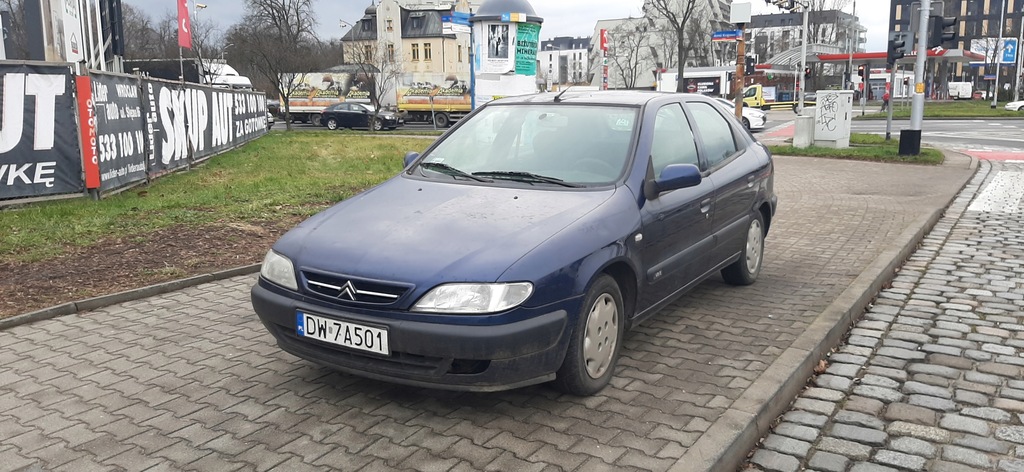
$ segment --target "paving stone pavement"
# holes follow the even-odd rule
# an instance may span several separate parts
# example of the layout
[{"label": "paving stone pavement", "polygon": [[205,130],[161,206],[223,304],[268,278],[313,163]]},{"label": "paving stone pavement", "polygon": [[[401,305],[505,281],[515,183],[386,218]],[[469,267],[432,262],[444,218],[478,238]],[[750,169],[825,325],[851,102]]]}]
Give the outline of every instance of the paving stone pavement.
[{"label": "paving stone pavement", "polygon": [[[841,296],[871,263],[926,216],[946,206],[972,172],[965,164],[923,167],[780,156],[776,162],[780,209],[767,241],[765,264],[760,281],[749,287],[730,287],[715,277],[632,332],[625,340],[622,359],[611,386],[595,397],[566,397],[543,385],[506,392],[477,394],[425,390],[371,381],[333,372],[280,352],[254,315],[247,296],[254,276],[236,277],[91,311],[0,330],[0,470],[96,470],[394,470],[686,470],[682,458],[726,418],[735,404],[800,337],[817,315]],[[906,428],[932,427],[907,438],[925,441],[942,420],[975,429],[977,415],[1018,412],[1006,405],[951,419],[935,416],[935,425],[923,425],[911,415],[948,398],[926,395],[936,379],[926,377],[920,394],[895,390],[881,380],[856,386],[878,389],[874,397],[908,397]],[[803,401],[806,410],[773,445],[794,460],[817,435],[813,425],[826,417],[834,389]],[[854,435],[876,443],[883,439],[867,426],[855,425],[828,452],[847,457],[874,452],[848,439]],[[998,360],[1011,357],[992,343],[977,341],[970,348],[995,360],[981,374],[1002,378],[1013,365]],[[1014,415],[1004,423],[991,423],[996,445],[1010,444],[1024,433],[1007,427],[1020,421]],[[993,386],[982,377],[952,393],[954,401]],[[953,340],[971,325],[958,322],[938,327]],[[941,453],[963,461],[976,449],[967,444]],[[997,323],[985,336],[997,339],[1011,328]],[[845,371],[834,374],[834,384],[850,383],[853,373]],[[966,348],[934,341],[936,348]],[[902,454],[923,443],[891,450]],[[956,301],[947,310],[967,312]],[[1024,401],[1005,393],[1004,402]],[[862,350],[848,352],[853,362]]]},{"label": "paving stone pavement", "polygon": [[777,471],[964,471],[971,470],[1024,471],[1024,264],[1024,162],[982,162],[978,172],[893,280],[849,333],[847,340],[829,357],[827,369],[811,382],[751,457],[749,466],[756,470]]}]

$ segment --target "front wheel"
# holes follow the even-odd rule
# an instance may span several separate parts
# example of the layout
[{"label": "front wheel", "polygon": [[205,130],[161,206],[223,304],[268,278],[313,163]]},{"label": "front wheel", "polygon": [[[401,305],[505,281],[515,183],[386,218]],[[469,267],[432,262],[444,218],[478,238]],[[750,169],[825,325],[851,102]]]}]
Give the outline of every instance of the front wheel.
[{"label": "front wheel", "polygon": [[721,273],[726,283],[733,285],[749,285],[755,282],[761,269],[763,260],[765,228],[763,217],[759,211],[754,211],[748,226],[744,248],[739,259],[723,269]]},{"label": "front wheel", "polygon": [[606,386],[613,375],[621,347],[625,319],[624,306],[620,288],[612,277],[602,273],[592,284],[586,295],[570,340],[567,353],[562,365],[558,370],[554,386],[561,391],[574,395],[587,396],[595,394]]},{"label": "front wheel", "polygon": [[743,125],[748,131],[751,130],[751,126],[749,121],[746,117],[742,118],[742,123]]},{"label": "front wheel", "polygon": [[382,121],[378,119],[374,119],[372,123],[372,129],[375,131],[380,131],[384,128],[383,127]]}]

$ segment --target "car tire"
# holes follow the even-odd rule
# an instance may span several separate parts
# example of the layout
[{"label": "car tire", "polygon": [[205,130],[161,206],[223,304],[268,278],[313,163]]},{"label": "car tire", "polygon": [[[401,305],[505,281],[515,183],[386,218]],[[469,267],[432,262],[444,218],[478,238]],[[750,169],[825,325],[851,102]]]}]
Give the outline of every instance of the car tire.
[{"label": "car tire", "polygon": [[310,124],[316,125],[317,126],[321,126],[323,123],[321,114],[314,114],[312,115],[311,115],[309,120]]},{"label": "car tire", "polygon": [[383,129],[383,125],[382,121],[378,119],[374,119],[372,122],[372,129],[375,131],[380,131]]},{"label": "car tire", "polygon": [[325,124],[326,124],[327,129],[332,130],[337,130],[338,128],[338,123],[336,119],[334,118],[330,118],[328,119],[327,119]]},{"label": "car tire", "polygon": [[624,331],[625,317],[623,300],[621,290],[615,280],[607,274],[601,274],[592,283],[585,296],[562,364],[557,372],[554,387],[563,392],[574,395],[587,396],[595,394],[604,388],[612,378],[621,348]]},{"label": "car tire", "polygon": [[750,122],[746,117],[742,118],[742,123],[745,128],[749,131],[751,130],[751,127]]},{"label": "car tire", "polygon": [[758,277],[763,263],[765,230],[764,219],[759,211],[754,211],[748,224],[743,250],[739,259],[723,269],[721,274],[726,283],[733,285],[752,285]]}]

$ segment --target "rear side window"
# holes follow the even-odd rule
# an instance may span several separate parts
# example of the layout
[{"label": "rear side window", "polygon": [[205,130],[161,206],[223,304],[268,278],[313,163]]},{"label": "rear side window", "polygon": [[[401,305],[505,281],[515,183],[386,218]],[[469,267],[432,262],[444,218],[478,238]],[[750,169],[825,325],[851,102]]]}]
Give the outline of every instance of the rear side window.
[{"label": "rear side window", "polygon": [[688,104],[703,144],[708,167],[712,168],[737,152],[737,147],[732,129],[728,121],[711,104],[699,102],[692,102]]}]

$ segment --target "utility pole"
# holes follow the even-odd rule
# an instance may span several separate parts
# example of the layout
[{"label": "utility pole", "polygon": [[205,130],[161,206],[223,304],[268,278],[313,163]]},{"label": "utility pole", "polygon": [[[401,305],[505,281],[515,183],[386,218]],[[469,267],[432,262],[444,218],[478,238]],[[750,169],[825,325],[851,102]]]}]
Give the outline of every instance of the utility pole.
[{"label": "utility pole", "polygon": [[847,38],[849,44],[849,42],[853,32],[856,32],[857,36],[857,41],[848,45],[849,53],[849,59],[847,73],[847,78],[849,82],[848,88],[853,89],[853,85],[852,72],[854,51],[859,43],[859,31],[854,27],[856,23],[856,0],[853,0],[853,11]]},{"label": "utility pole", "polygon": [[997,108],[999,88],[999,78],[1001,69],[1002,55],[1005,48],[1003,46],[1003,31],[1006,12],[1006,0],[1000,2],[1001,6],[1001,10],[999,28],[999,36],[996,45],[996,53],[994,59],[994,72],[995,76],[994,81],[994,91],[992,99],[991,108],[993,109]]},{"label": "utility pole", "polygon": [[931,8],[931,1],[922,1],[920,7],[917,36],[915,68],[914,72],[915,88],[912,94],[911,117],[910,128],[901,130],[899,149],[899,155],[916,155],[920,154],[921,133],[924,107],[924,76],[927,54],[928,31]]},{"label": "utility pole", "polygon": [[743,96],[744,76],[746,59],[745,56],[745,32],[744,23],[738,23],[740,35],[737,40],[737,54],[735,78],[735,115],[738,119],[742,119]]},{"label": "utility pole", "polygon": [[797,112],[802,113],[805,103],[804,99],[806,92],[806,75],[807,65],[806,61],[808,37],[808,18],[810,1],[799,3],[803,10],[802,40],[801,51],[801,65],[799,71],[800,76],[799,80],[800,86],[798,107]]}]

